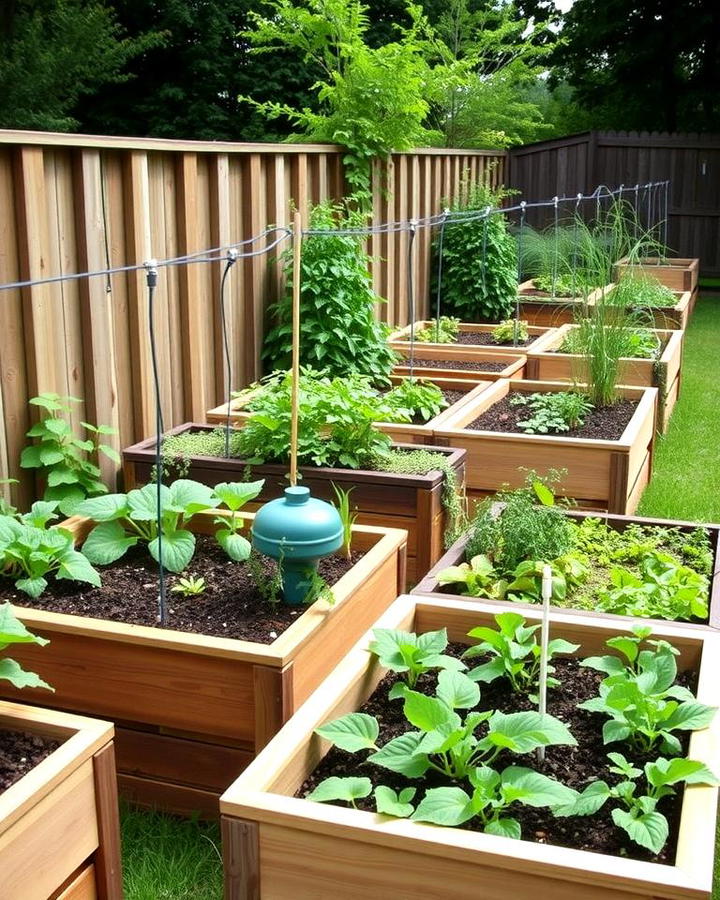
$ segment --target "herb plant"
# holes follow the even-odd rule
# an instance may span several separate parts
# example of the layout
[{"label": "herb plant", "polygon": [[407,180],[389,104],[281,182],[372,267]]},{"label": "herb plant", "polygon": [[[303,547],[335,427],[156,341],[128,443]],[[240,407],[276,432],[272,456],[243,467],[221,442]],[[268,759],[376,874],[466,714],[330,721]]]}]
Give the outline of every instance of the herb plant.
[{"label": "herb plant", "polygon": [[27,514],[0,517],[0,574],[13,580],[16,588],[33,598],[39,597],[48,585],[47,576],[52,575],[57,579],[74,580],[86,582],[96,586],[100,586],[100,577],[83,553],[75,551],[73,535],[65,529],[47,526],[58,516],[55,512],[57,501],[36,501]]},{"label": "herb plant", "polygon": [[[16,617],[10,604],[6,602],[0,605],[0,653],[4,652],[8,646],[15,644],[24,644],[31,643],[42,646],[49,644],[48,640],[33,634],[25,628],[24,624]],[[18,662],[8,657],[2,657],[0,661],[0,681],[8,681],[14,687],[20,689],[27,687],[42,688],[52,690],[54,689],[36,674],[23,669]]]},{"label": "herb plant", "polygon": [[431,319],[427,325],[422,328],[415,328],[414,335],[414,339],[422,343],[456,343],[460,328],[460,319],[454,317],[442,316],[440,317]]},{"label": "herb plant", "polygon": [[630,308],[643,309],[665,308],[675,306],[677,301],[675,294],[666,286],[647,276],[626,271],[611,291],[606,294],[605,301],[610,305]]},{"label": "herb plant", "polygon": [[[638,326],[628,325],[622,327],[617,338],[620,342],[619,353],[620,358],[655,359],[659,357],[661,348],[660,341],[651,329]],[[582,327],[583,323],[581,319],[580,328],[575,328],[569,331],[559,348],[559,352],[564,353],[585,355],[592,350],[592,334],[588,335],[589,326]]]},{"label": "herb plant", "polygon": [[[515,305],[517,290],[517,261],[515,241],[508,231],[504,213],[498,212],[487,217],[468,221],[458,220],[445,226],[442,248],[442,278],[440,300],[442,310],[465,321],[497,321],[508,318]],[[500,204],[503,194],[493,191],[485,185],[475,185],[468,190],[467,199],[451,204],[452,211],[482,210],[487,207],[494,208]],[[435,289],[432,297],[438,296]],[[437,269],[435,276],[437,289]]]},{"label": "herb plant", "polygon": [[432,383],[412,378],[406,378],[398,385],[394,387],[385,395],[384,400],[392,409],[400,412],[404,418],[411,420],[418,416],[425,422],[435,417],[448,405],[444,398],[442,390]]},{"label": "herb plant", "polygon": [[102,442],[103,436],[115,434],[115,429],[103,425],[97,426],[83,422],[83,427],[90,436],[85,439],[76,438],[64,416],[70,413],[70,404],[82,402],[77,398],[50,393],[43,393],[28,402],[42,409],[48,414],[29,429],[27,436],[38,441],[22,450],[20,467],[37,469],[47,485],[43,497],[46,501],[56,501],[61,512],[66,515],[73,515],[78,503],[86,498],[106,493],[108,489],[101,479],[101,471],[96,463],[98,455],[102,453],[116,463],[120,463],[120,457],[112,447]]},{"label": "herb plant", "polygon": [[510,399],[511,404],[530,407],[531,418],[517,422],[517,427],[529,434],[543,434],[567,432],[582,426],[588,413],[594,408],[594,404],[583,395],[572,391],[561,391],[549,393],[517,394]]},{"label": "herb plant", "polygon": [[161,509],[159,519],[157,508],[157,486],[153,484],[122,494],[111,494],[86,500],[78,509],[79,513],[93,519],[98,523],[89,534],[83,546],[83,552],[91,562],[100,565],[107,565],[121,558],[129,548],[143,542],[152,556],[159,563],[160,545],[158,535],[161,531],[163,565],[170,571],[180,573],[188,566],[195,552],[195,536],[189,529],[190,519],[199,512],[217,508],[223,501],[232,503],[232,516],[219,519],[221,526],[216,536],[219,544],[233,561],[245,561],[251,552],[249,542],[237,534],[237,522],[233,516],[241,505],[256,496],[262,488],[263,482],[257,482],[247,485],[218,485],[219,491],[188,479],[179,479],[169,486],[161,485],[160,494]]},{"label": "herb plant", "polygon": [[[301,313],[300,342],[301,364],[320,370],[332,378],[359,373],[367,376],[377,383],[386,382],[396,358],[374,313],[376,304],[384,302],[373,290],[369,267],[371,260],[364,250],[362,236],[339,234],[308,235],[304,240],[301,267]],[[282,254],[287,289],[281,300],[270,307],[270,316],[274,323],[265,340],[263,356],[270,370],[289,368],[291,362],[293,257],[291,249]],[[326,202],[311,210],[309,230],[344,230],[366,225],[365,216],[358,212],[346,212],[339,206]]]},{"label": "herb plant", "polygon": [[351,556],[352,528],[357,518],[357,514],[351,513],[350,500],[350,496],[354,488],[352,487],[346,491],[340,488],[333,483],[332,485],[336,498],[335,506],[339,513],[343,528],[343,543],[338,553],[349,560]]},{"label": "herb plant", "polygon": [[509,344],[515,342],[526,342],[529,336],[528,325],[526,320],[505,319],[492,329],[492,335],[495,341],[500,344]]},{"label": "herb plant", "polygon": [[[581,664],[607,674],[599,686],[599,696],[580,704],[580,708],[603,714],[609,718],[603,727],[603,739],[606,744],[621,741],[626,742],[641,752],[649,752],[658,749],[678,756],[682,749],[679,739],[674,732],[705,728],[713,718],[717,709],[698,702],[687,688],[675,683],[677,675],[675,656],[679,652],[665,641],[649,641],[651,628],[636,625],[631,634],[609,639],[606,644],[620,654],[586,658]],[[646,641],[647,649],[641,649]]]},{"label": "herb plant", "polygon": [[550,294],[552,298],[573,298],[582,294],[582,288],[577,277],[573,278],[572,274],[559,274],[555,278],[550,274],[542,274],[534,278],[534,285],[537,290]]}]

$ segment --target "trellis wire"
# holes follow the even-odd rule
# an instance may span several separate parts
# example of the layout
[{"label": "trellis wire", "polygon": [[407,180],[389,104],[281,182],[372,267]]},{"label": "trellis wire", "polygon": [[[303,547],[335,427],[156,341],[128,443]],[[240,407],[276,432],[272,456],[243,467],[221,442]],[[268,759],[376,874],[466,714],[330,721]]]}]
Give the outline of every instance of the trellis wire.
[{"label": "trellis wire", "polygon": [[220,289],[220,314],[224,356],[225,356],[227,383],[227,398],[225,432],[225,457],[230,458],[230,436],[232,385],[232,362],[229,339],[225,306],[225,287],[227,278],[232,267],[238,260],[238,252],[236,248],[231,248],[227,254],[227,261],[221,278]]},{"label": "trellis wire", "polygon": [[416,233],[416,225],[415,220],[410,220],[409,231],[407,262],[407,275],[408,311],[411,324],[410,335],[410,359],[409,374],[411,380],[414,376],[414,347],[415,313],[414,281],[413,276],[413,252]]}]

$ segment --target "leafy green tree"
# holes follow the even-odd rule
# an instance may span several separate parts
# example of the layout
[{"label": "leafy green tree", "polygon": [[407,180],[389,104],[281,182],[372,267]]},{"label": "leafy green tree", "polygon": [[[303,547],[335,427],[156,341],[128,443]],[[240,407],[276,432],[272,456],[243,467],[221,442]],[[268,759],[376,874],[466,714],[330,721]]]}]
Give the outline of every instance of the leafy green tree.
[{"label": "leafy green tree", "polygon": [[692,0],[684,3],[668,0],[577,0],[564,16],[563,43],[556,51],[554,77],[566,80],[576,90],[579,103],[591,110],[595,126],[611,128],[714,131],[720,128],[720,7],[715,0]]},{"label": "leafy green tree", "polygon": [[112,10],[104,3],[91,0],[4,0],[0,21],[0,127],[64,131],[76,129],[78,122],[72,111],[80,98],[93,94],[101,84],[117,84],[127,78],[126,66],[130,60],[158,43],[160,36],[144,30],[134,37],[126,37]]}]

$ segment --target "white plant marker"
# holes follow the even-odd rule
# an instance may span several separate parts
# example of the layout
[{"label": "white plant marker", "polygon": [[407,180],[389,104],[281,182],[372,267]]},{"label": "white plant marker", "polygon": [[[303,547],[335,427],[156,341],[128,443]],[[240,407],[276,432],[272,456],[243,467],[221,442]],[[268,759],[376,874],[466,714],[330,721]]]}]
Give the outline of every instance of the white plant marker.
[{"label": "white plant marker", "polygon": [[[539,699],[539,712],[542,717],[546,714],[548,653],[550,601],[552,594],[552,571],[550,565],[544,565],[542,579],[542,589],[543,611],[541,631],[541,644],[540,663],[538,695]],[[545,748],[541,746],[537,750],[538,762],[543,763],[545,756]]]}]

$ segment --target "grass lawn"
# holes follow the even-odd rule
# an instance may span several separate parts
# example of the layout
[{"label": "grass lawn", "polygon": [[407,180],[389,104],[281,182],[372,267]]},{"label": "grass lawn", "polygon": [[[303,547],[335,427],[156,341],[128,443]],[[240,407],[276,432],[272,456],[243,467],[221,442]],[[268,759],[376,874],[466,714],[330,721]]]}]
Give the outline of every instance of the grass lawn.
[{"label": "grass lawn", "polygon": [[[720,357],[720,299],[699,300],[686,337],[683,380],[680,399],[675,409],[667,435],[659,440],[652,481],[643,496],[639,511],[641,515],[711,522],[720,521]],[[176,819],[158,814],[143,812],[124,807],[122,813],[124,884],[126,900],[219,900],[222,896],[222,871],[219,827],[213,825]],[[720,900],[720,866],[716,865],[713,900]],[[720,834],[715,859],[720,855]]]},{"label": "grass lawn", "polygon": [[720,521],[720,327],[720,298],[705,298],[698,301],[686,335],[680,398],[675,408],[667,434],[658,440],[652,480],[642,498],[638,511],[640,515],[708,522]]}]

